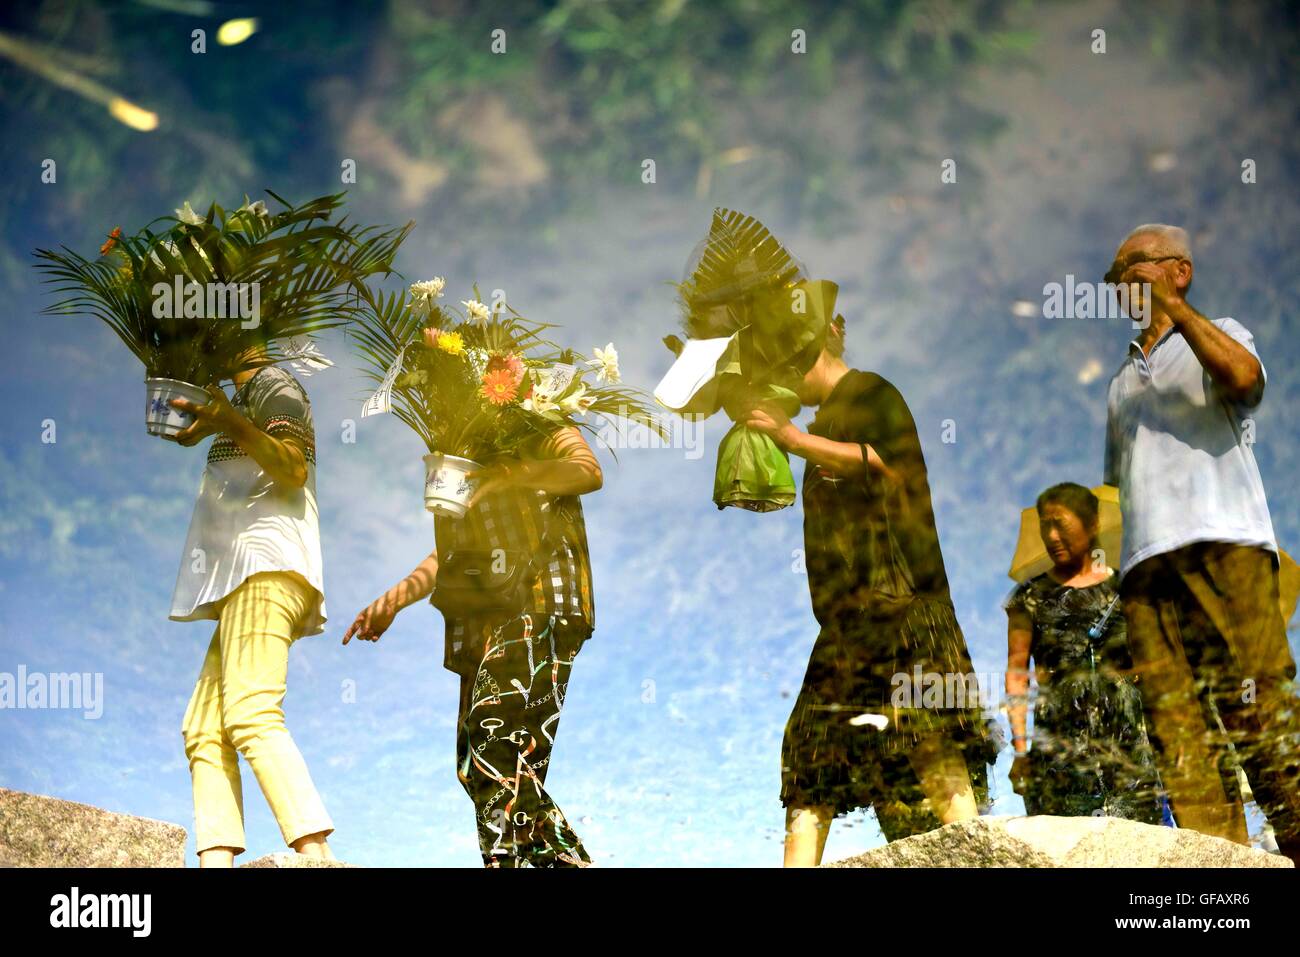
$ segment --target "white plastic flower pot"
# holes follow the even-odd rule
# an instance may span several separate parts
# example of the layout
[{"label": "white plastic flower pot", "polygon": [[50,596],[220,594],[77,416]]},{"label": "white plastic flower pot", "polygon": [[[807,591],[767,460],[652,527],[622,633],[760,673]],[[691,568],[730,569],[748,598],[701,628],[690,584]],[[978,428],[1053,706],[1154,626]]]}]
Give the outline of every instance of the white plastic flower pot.
[{"label": "white plastic flower pot", "polygon": [[168,438],[173,437],[194,423],[194,416],[173,407],[170,403],[172,399],[181,398],[197,404],[206,404],[212,399],[204,388],[185,382],[168,378],[146,378],[146,427],[149,434]]},{"label": "white plastic flower pot", "polygon": [[478,483],[467,478],[468,474],[483,467],[470,459],[438,453],[432,453],[424,456],[426,468],[425,491],[425,508],[431,512],[455,518],[463,518],[468,509],[470,499]]}]

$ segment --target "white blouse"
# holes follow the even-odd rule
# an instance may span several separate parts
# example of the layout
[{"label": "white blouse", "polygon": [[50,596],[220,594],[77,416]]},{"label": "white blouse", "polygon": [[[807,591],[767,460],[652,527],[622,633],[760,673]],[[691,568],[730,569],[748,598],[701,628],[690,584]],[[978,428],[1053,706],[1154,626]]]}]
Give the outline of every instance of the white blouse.
[{"label": "white blouse", "polygon": [[232,404],[260,429],[273,436],[295,435],[306,448],[307,481],[300,489],[276,484],[250,456],[224,434],[218,434],[210,447],[173,594],[170,619],[181,621],[219,618],[220,602],[252,575],[265,572],[294,572],[316,591],[316,604],[300,624],[297,637],[322,633],[326,619],[318,513],[315,490],[315,446],[310,404],[303,388],[288,371],[275,366],[262,367],[232,397]]}]

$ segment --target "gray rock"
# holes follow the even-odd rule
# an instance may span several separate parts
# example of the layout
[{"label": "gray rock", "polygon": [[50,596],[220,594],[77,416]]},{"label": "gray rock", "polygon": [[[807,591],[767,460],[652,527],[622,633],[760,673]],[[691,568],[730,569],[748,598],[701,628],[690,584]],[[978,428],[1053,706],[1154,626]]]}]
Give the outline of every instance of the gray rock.
[{"label": "gray rock", "polygon": [[834,867],[1295,867],[1289,859],[1189,830],[1149,825],[1119,818],[1034,816],[1030,817],[983,817],[950,825],[898,841],[845,860],[824,865]]},{"label": "gray rock", "polygon": [[115,813],[80,803],[0,788],[0,866],[13,867],[183,867],[185,862],[186,829],[176,824]]},{"label": "gray rock", "polygon": [[304,868],[346,868],[356,866],[335,860],[324,860],[310,857],[292,852],[276,852],[255,859],[239,866],[243,868],[274,868],[281,869]]}]

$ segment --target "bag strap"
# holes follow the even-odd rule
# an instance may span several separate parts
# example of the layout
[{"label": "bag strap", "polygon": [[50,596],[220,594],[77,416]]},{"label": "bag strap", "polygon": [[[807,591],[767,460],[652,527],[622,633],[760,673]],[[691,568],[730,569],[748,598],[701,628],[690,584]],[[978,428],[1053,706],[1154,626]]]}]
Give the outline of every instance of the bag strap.
[{"label": "bag strap", "polygon": [[[536,572],[540,572],[558,546],[564,543],[562,522],[556,521],[549,509],[541,515],[543,530],[539,543],[539,552],[529,560]],[[553,497],[550,502],[551,507],[556,506]]]}]

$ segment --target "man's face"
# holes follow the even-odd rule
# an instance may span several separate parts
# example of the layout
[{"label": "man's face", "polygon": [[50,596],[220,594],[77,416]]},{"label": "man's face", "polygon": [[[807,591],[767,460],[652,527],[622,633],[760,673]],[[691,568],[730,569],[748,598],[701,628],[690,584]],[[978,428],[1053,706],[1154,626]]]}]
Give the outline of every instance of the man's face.
[{"label": "man's face", "polygon": [[1134,236],[1125,241],[1117,251],[1112,264],[1105,276],[1105,281],[1114,284],[1129,284],[1128,295],[1128,312],[1130,316],[1138,315],[1149,316],[1149,307],[1142,284],[1137,280],[1133,267],[1139,263],[1151,263],[1168,275],[1173,283],[1180,288],[1184,288],[1190,272],[1185,279],[1180,275],[1185,268],[1190,269],[1190,265],[1181,256],[1172,253],[1167,242],[1162,236],[1152,233]]}]

